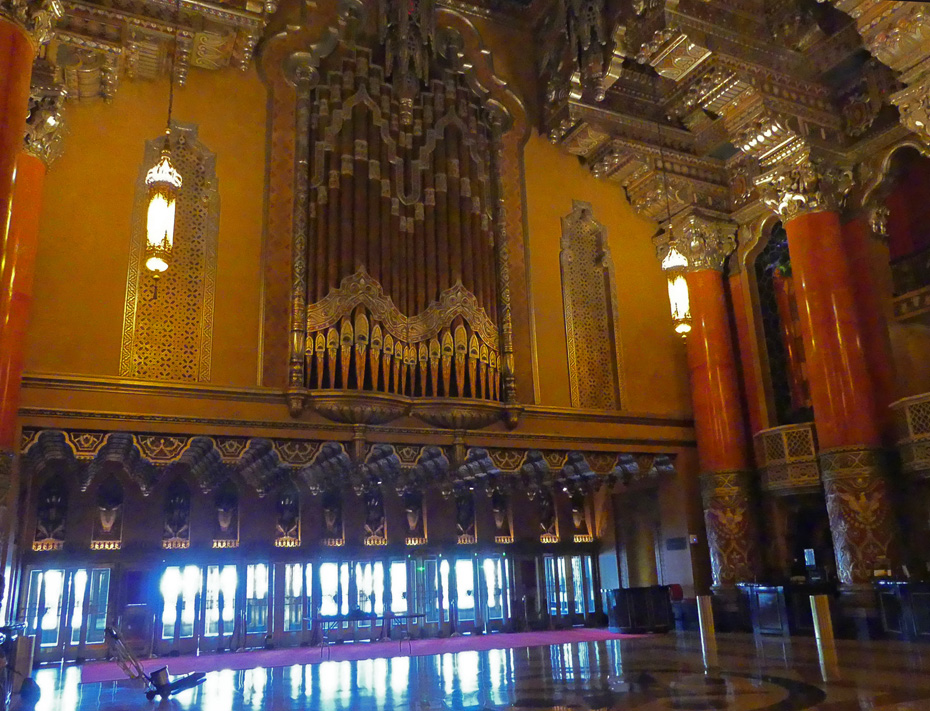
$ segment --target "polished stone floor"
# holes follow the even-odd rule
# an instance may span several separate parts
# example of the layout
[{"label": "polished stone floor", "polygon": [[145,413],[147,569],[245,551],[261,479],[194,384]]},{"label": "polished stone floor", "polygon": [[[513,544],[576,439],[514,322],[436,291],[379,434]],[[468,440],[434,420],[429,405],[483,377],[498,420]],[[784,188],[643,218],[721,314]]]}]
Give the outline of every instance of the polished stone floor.
[{"label": "polished stone floor", "polygon": [[693,633],[522,649],[463,652],[430,657],[383,659],[211,673],[202,688],[185,692],[162,704],[147,702],[139,688],[128,681],[81,684],[79,667],[45,668],[34,674],[43,692],[38,711],[125,711],[147,708],[214,711],[317,709],[329,711],[398,709],[422,711],[447,709],[527,711],[545,709],[573,711],[636,709],[641,711],[731,709],[735,711],[801,711],[808,708],[829,711],[930,711],[930,646],[885,642],[837,642],[837,665],[821,666],[813,639],[786,640],[738,635],[719,635],[718,667],[706,672],[699,638]]}]

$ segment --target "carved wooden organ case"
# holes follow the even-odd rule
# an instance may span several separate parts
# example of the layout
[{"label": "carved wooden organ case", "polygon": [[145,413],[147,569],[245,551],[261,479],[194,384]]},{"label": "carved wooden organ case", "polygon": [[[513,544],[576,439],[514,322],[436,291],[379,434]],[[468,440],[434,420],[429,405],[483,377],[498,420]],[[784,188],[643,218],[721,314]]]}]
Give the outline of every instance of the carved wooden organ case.
[{"label": "carved wooden organ case", "polygon": [[509,110],[477,81],[464,54],[464,39],[454,28],[436,27],[432,2],[404,3],[380,0],[381,13],[365,12],[369,4],[344,3],[341,30],[309,52],[294,51],[284,59],[284,74],[295,89],[295,115],[291,311],[287,400],[295,417],[307,407],[338,421],[378,424],[411,413],[438,426],[467,428],[485,425],[502,417],[515,424],[516,406],[508,257],[500,168],[503,135],[514,126]]}]

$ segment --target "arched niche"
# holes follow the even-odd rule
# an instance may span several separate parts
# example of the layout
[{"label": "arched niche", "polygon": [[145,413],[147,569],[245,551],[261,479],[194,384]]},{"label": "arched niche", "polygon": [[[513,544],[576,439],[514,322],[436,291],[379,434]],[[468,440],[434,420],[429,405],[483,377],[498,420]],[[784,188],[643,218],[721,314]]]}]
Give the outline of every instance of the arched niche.
[{"label": "arched niche", "polygon": [[238,487],[232,478],[228,477],[217,487],[213,496],[213,532],[212,545],[213,549],[237,548],[239,544],[240,500]]},{"label": "arched niche", "polygon": [[37,493],[36,508],[36,523],[32,547],[34,551],[55,551],[63,549],[65,541],[69,496],[69,488],[63,477],[58,474],[54,474],[40,487]]},{"label": "arched niche", "polygon": [[300,546],[301,537],[300,504],[300,495],[296,485],[291,481],[287,481],[277,493],[275,500],[275,538],[274,543],[276,547],[292,548]]},{"label": "arched niche", "polygon": [[124,514],[125,492],[123,486],[114,474],[110,474],[98,485],[95,500],[93,528],[91,543],[91,550],[116,550],[121,549]]},{"label": "arched niche", "polygon": [[191,499],[191,488],[182,477],[176,476],[166,488],[164,502],[164,526],[162,540],[162,546],[166,549],[186,549],[190,547]]}]

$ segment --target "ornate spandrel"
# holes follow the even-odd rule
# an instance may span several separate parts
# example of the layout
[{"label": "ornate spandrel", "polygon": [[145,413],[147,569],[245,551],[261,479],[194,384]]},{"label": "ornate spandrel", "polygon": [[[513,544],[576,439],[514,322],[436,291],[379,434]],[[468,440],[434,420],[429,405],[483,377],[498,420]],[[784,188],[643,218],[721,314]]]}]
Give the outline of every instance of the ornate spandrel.
[{"label": "ornate spandrel", "polygon": [[562,234],[560,259],[572,406],[611,410],[620,408],[622,371],[620,365],[619,329],[616,299],[616,289],[613,262],[607,242],[606,228],[595,220],[589,203],[575,200],[571,214],[562,219]]},{"label": "ornate spandrel", "polygon": [[851,170],[830,163],[812,156],[810,151],[805,151],[793,160],[778,164],[772,169],[756,178],[755,183],[766,206],[778,214],[785,222],[805,214],[840,210],[847,194],[853,186],[853,176]]},{"label": "ornate spandrel", "polygon": [[55,23],[63,15],[63,3],[59,0],[0,0],[0,17],[8,18],[25,28],[37,46],[46,43],[51,37]]},{"label": "ornate spandrel", "polygon": [[670,254],[674,252],[683,257],[685,262],[681,267],[687,271],[713,270],[722,271],[727,258],[736,248],[736,237],[737,225],[729,221],[725,216],[698,210],[689,210],[674,217],[665,230],[653,238],[658,260],[665,265]]}]

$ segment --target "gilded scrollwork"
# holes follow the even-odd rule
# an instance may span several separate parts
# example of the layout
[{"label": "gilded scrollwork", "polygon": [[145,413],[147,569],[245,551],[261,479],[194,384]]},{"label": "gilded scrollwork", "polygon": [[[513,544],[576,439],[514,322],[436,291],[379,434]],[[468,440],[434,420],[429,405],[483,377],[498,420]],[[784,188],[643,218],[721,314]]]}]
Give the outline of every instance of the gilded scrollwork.
[{"label": "gilded scrollwork", "polygon": [[756,178],[755,182],[764,203],[786,221],[805,214],[840,210],[847,194],[853,186],[853,175],[851,170],[814,158],[808,149],[796,158],[785,163],[776,164],[774,168]]},{"label": "gilded scrollwork", "polygon": [[45,60],[41,59],[34,63],[24,141],[24,151],[41,160],[48,167],[60,156],[63,150],[64,119],[63,114],[64,102],[68,95],[63,85],[55,80],[53,70]]},{"label": "gilded scrollwork", "polygon": [[1,0],[0,5],[0,16],[9,18],[26,29],[37,46],[46,43],[51,37],[55,23],[63,15],[64,7],[60,0]]},{"label": "gilded scrollwork", "polygon": [[478,305],[476,297],[463,286],[460,282],[441,293],[438,301],[433,301],[424,312],[413,316],[404,316],[385,292],[381,285],[367,273],[363,266],[356,273],[344,278],[338,288],[330,291],[324,299],[307,307],[307,330],[312,333],[324,330],[335,325],[347,314],[360,305],[365,307],[372,319],[382,324],[385,333],[409,343],[421,343],[435,337],[457,317],[464,318],[489,347],[499,348],[497,330],[484,309]]}]

